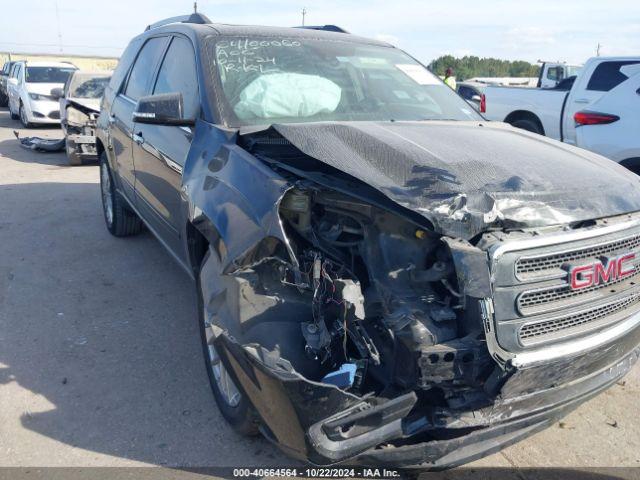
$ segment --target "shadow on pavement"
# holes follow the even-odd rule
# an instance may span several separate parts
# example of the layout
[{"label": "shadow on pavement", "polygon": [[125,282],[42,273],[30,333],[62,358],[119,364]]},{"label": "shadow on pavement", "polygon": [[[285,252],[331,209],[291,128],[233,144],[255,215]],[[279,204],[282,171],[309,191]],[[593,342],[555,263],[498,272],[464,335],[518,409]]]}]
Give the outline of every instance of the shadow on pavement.
[{"label": "shadow on pavement", "polygon": [[[0,186],[2,248],[0,254],[0,408],[3,417],[21,427],[5,431],[14,456],[33,458],[35,464],[69,465],[66,455],[77,448],[156,465],[183,467],[212,466],[287,465],[293,462],[261,438],[247,439],[234,434],[219,415],[208,387],[197,330],[193,284],[149,233],[126,239],[110,237],[103,224],[97,183],[31,183]],[[99,464],[124,464],[108,457],[84,456]],[[50,439],[64,443],[53,451]]]}]

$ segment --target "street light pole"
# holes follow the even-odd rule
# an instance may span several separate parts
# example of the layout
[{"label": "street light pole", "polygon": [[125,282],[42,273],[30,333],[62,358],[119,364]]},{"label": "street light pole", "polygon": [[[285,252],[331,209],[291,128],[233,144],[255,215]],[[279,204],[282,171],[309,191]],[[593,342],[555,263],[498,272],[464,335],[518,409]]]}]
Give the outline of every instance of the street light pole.
[{"label": "street light pole", "polygon": [[302,12],[302,26],[305,26],[305,17],[307,12],[305,7],[303,7]]}]

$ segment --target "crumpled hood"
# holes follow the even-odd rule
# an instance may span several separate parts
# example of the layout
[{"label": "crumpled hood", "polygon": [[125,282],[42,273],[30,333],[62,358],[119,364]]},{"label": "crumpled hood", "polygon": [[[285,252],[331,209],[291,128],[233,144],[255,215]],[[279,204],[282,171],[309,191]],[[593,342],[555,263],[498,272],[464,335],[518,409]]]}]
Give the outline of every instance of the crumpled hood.
[{"label": "crumpled hood", "polygon": [[640,210],[640,177],[604,157],[500,123],[444,122],[341,122],[278,124],[272,128],[305,154],[361,180],[397,203],[426,217],[440,233],[468,239],[491,227],[520,228],[567,224]]},{"label": "crumpled hood", "polygon": [[68,101],[82,106],[89,110],[90,110],[99,114],[100,110],[101,98],[88,98],[68,97]]}]

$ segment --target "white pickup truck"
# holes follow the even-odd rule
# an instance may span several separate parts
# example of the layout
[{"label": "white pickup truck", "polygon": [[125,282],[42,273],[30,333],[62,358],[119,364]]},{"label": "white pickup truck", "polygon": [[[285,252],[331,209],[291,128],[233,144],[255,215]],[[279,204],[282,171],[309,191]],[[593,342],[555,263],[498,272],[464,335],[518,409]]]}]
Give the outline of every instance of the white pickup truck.
[{"label": "white pickup truck", "polygon": [[[568,78],[561,82],[554,88],[543,88],[530,89],[503,87],[487,87],[484,91],[484,97],[482,113],[489,120],[500,121],[574,145],[588,147],[580,144],[580,140],[577,136],[576,128],[584,124],[576,120],[575,115],[580,112],[591,112],[591,106],[628,79],[635,67],[629,66],[640,64],[640,57],[595,57],[588,60],[577,76]],[[626,158],[615,158],[615,154],[605,153],[609,157],[622,163]],[[601,122],[608,122],[607,118],[602,117]],[[624,143],[626,138],[620,138],[620,144]],[[586,119],[592,123],[598,119]],[[617,112],[607,112],[613,114]]]}]

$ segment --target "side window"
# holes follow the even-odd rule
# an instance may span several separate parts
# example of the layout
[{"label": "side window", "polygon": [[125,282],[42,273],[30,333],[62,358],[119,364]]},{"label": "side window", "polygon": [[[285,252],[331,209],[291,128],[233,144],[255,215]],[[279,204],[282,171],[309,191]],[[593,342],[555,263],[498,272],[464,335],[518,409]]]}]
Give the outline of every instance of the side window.
[{"label": "side window", "polygon": [[181,37],[174,37],[164,59],[160,68],[153,93],[155,94],[170,93],[181,93],[183,97],[185,118],[194,118],[198,115],[200,106],[198,85],[196,71],[195,54],[190,41]]},{"label": "side window", "polygon": [[547,72],[547,79],[554,81],[557,81],[562,79],[562,67],[558,66],[554,67],[550,67]]},{"label": "side window", "polygon": [[121,84],[130,68],[131,65],[140,46],[140,40],[134,40],[127,46],[120,58],[109,83],[109,88],[115,92],[119,91]]},{"label": "side window", "polygon": [[637,61],[614,61],[610,62],[604,62],[596,67],[587,85],[587,90],[607,92],[614,88],[627,79],[628,77],[621,72],[620,68],[627,65],[640,63]]},{"label": "side window", "polygon": [[164,46],[166,42],[166,37],[158,37],[148,40],[142,48],[134,64],[129,77],[125,91],[125,95],[135,101],[146,94],[150,79],[153,75],[155,66]]}]

